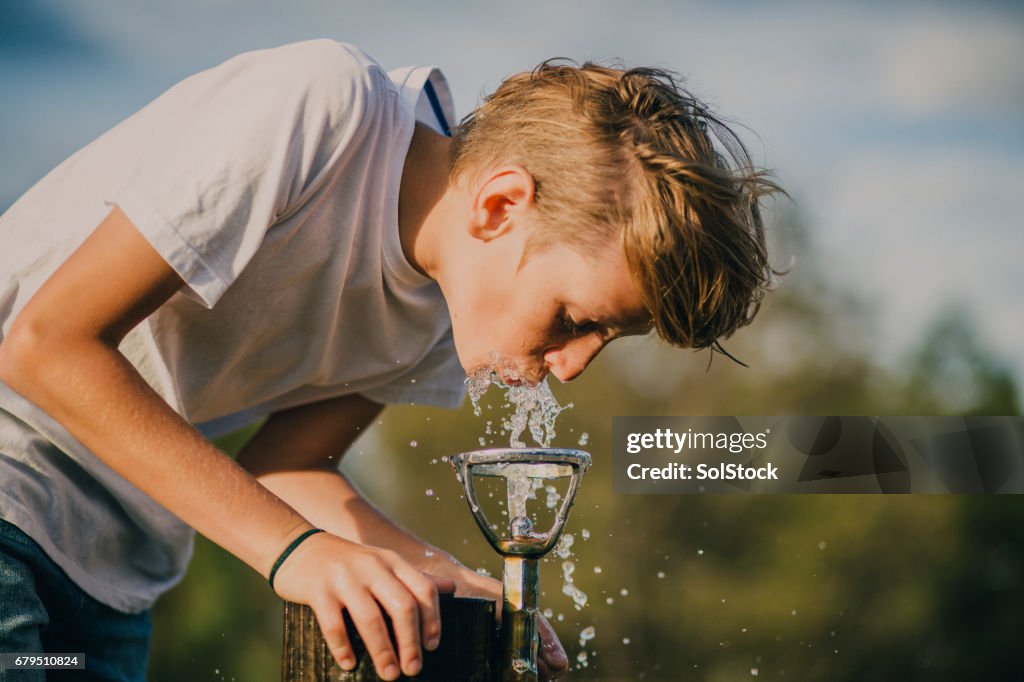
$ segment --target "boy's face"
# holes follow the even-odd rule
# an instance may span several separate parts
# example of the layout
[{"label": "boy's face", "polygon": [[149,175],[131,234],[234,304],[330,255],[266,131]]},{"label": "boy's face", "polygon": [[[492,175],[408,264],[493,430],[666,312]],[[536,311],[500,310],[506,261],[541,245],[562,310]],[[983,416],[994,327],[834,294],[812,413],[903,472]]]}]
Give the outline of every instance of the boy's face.
[{"label": "boy's face", "polygon": [[622,248],[615,242],[594,255],[584,255],[564,244],[556,244],[534,253],[520,266],[527,230],[505,236],[477,254],[477,260],[461,280],[459,295],[448,298],[458,356],[468,374],[484,366],[496,369],[507,383],[536,383],[550,373],[563,382],[575,378],[610,340],[640,330],[648,315],[630,275]]}]

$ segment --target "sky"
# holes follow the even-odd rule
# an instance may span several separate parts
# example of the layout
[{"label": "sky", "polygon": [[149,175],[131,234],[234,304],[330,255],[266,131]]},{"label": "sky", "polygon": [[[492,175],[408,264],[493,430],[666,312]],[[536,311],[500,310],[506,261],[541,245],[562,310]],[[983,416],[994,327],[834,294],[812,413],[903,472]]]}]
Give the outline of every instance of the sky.
[{"label": "sky", "polygon": [[878,346],[895,358],[943,308],[960,304],[970,311],[981,338],[1024,377],[1024,224],[1019,213],[1024,183],[1024,10],[999,2],[725,2],[581,1],[497,3],[447,2],[340,2],[336,0],[179,0],[170,4],[124,0],[9,0],[0,29],[0,159],[0,210],[4,209],[52,167],[182,78],[241,52],[324,36],[359,45],[387,68],[416,64],[440,65],[450,81],[459,115],[465,114],[504,77],[556,56],[668,67],[684,75],[690,88],[726,117],[739,123],[758,164],[774,169],[818,247],[815,265],[861,296],[877,315]]}]

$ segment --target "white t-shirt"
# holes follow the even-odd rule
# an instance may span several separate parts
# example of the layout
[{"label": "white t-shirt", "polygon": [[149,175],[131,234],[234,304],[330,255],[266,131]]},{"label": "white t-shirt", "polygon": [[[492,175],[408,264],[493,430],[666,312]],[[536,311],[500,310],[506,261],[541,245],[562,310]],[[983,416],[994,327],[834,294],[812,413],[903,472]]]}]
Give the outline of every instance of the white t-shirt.
[{"label": "white t-shirt", "polygon": [[[449,315],[439,287],[407,263],[399,240],[397,212],[401,173],[416,119],[444,133],[453,119],[450,93],[442,75],[432,68],[406,68],[389,74],[355,47],[323,39],[244,54],[183,81],[60,165],[0,217],[0,340],[28,299],[116,204],[187,284],[126,337],[119,348],[148,382],[177,412],[212,436],[279,409],[356,392],[378,402],[457,406],[462,400],[464,375],[454,351]],[[100,461],[50,417],[0,383],[0,516],[22,528],[89,594],[115,608],[133,613],[144,609],[182,576],[191,552],[192,531]]]}]

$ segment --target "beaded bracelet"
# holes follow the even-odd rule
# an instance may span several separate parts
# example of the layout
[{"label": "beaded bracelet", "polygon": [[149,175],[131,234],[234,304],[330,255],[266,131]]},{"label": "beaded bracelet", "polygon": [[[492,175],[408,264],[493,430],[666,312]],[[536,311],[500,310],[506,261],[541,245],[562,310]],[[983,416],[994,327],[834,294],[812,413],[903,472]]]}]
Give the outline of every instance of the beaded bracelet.
[{"label": "beaded bracelet", "polygon": [[289,546],[283,551],[274,564],[270,572],[268,581],[273,590],[275,576],[284,562],[299,545],[309,537],[318,533],[325,532],[323,529],[314,528],[304,532],[289,544]]}]

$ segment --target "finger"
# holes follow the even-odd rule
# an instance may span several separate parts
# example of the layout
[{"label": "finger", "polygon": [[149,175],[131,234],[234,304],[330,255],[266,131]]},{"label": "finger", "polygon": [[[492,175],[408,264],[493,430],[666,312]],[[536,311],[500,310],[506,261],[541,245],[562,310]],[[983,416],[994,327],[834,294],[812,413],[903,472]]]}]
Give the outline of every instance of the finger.
[{"label": "finger", "polygon": [[397,642],[402,671],[409,676],[417,675],[422,667],[420,609],[416,598],[406,584],[390,572],[371,587],[371,591],[379,603],[390,616],[392,626]]},{"label": "finger", "polygon": [[543,652],[537,657],[538,669],[541,679],[547,679],[551,680],[556,679],[565,673],[568,669],[568,662],[563,658],[557,662],[553,662],[544,656]]},{"label": "finger", "polygon": [[378,604],[364,591],[349,597],[347,607],[353,621],[373,662],[378,675],[383,679],[389,681],[397,679],[401,673],[398,663],[398,659],[392,646],[388,631]]},{"label": "finger", "polygon": [[396,566],[396,574],[403,582],[417,601],[419,614],[422,640],[426,649],[433,651],[439,645],[441,632],[440,606],[438,593],[441,586],[448,587],[449,582],[454,589],[454,581],[448,579],[421,573],[413,568],[404,566]]},{"label": "finger", "polygon": [[330,652],[343,670],[349,671],[355,667],[355,659],[345,625],[340,602],[325,606],[312,606],[324,639]]},{"label": "finger", "polygon": [[541,642],[540,649],[540,659],[547,667],[551,673],[557,676],[563,673],[568,667],[568,658],[555,632],[545,618],[540,617],[538,630]]},{"label": "finger", "polygon": [[456,592],[456,584],[454,580],[450,578],[426,573],[422,574],[434,583],[436,590],[440,593],[450,594]]}]

